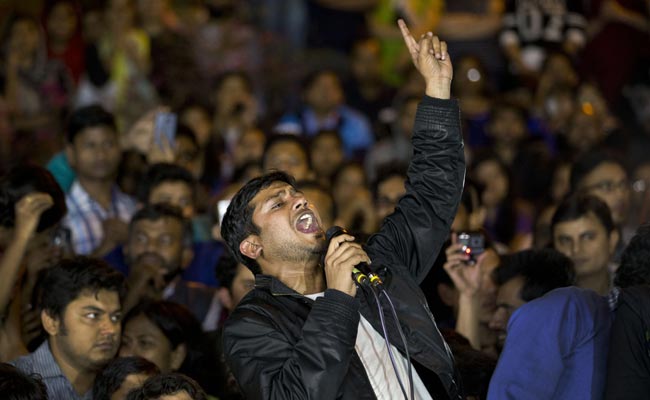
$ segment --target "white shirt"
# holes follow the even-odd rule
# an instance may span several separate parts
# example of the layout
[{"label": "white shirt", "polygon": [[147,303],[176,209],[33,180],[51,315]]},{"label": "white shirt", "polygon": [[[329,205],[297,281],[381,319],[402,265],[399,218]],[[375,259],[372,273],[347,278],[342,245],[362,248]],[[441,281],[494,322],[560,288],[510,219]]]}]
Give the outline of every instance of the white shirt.
[{"label": "white shirt", "polygon": [[[384,339],[361,314],[355,347],[367,374],[377,399],[382,400],[402,399],[403,395],[385,343]],[[400,377],[407,393],[410,397],[409,388],[408,367],[406,359],[395,346],[390,345]],[[433,400],[416,371],[412,366],[413,383],[415,399],[428,400]],[[313,300],[322,297],[324,292],[305,296]]]}]

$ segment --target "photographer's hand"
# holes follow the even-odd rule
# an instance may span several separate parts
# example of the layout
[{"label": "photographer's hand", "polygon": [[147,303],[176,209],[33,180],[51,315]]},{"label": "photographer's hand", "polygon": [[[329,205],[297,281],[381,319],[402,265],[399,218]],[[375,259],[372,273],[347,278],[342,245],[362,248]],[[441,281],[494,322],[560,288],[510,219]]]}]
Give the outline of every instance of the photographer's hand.
[{"label": "photographer's hand", "polygon": [[482,267],[487,253],[483,253],[477,258],[476,262],[469,262],[470,256],[462,252],[462,245],[458,243],[457,236],[454,232],[452,235],[452,245],[446,249],[447,261],[443,267],[450,277],[459,293],[456,331],[468,339],[473,348],[477,349],[481,349],[480,336],[480,322],[479,318],[480,308],[480,293],[482,288],[484,275]]}]

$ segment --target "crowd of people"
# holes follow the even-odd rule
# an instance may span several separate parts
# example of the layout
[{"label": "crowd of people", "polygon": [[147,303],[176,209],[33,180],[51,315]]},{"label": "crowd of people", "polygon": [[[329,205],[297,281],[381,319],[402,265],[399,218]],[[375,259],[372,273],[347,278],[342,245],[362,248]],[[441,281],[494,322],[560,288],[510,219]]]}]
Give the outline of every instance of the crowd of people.
[{"label": "crowd of people", "polygon": [[[0,7],[0,397],[15,399],[152,399],[180,393],[182,399],[309,398],[412,398],[395,383],[408,373],[417,398],[484,399],[646,399],[650,391],[650,48],[650,4],[643,0],[532,1],[408,0],[44,0]],[[404,333],[376,355],[367,343],[384,343],[371,289],[355,287],[346,268],[365,261],[386,282],[384,296],[394,298]],[[178,121],[170,135],[163,134],[159,117],[172,115]],[[324,232],[334,225],[347,230],[323,246]],[[395,340],[400,321],[387,327]]]}]

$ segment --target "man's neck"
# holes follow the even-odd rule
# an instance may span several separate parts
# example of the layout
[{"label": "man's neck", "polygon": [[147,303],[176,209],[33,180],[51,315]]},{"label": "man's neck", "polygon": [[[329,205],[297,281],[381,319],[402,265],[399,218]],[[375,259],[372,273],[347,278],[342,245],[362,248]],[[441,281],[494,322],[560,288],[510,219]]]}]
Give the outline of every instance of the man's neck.
[{"label": "man's neck", "polygon": [[105,209],[108,209],[110,207],[112,199],[112,189],[114,184],[114,180],[99,180],[87,179],[83,177],[79,176],[78,179],[80,184],[90,197],[98,203]]},{"label": "man's neck", "polygon": [[279,267],[267,267],[263,269],[263,273],[274,276],[286,285],[286,286],[303,295],[323,292],[327,287],[322,267],[316,263],[313,262],[308,265],[295,265],[288,267],[286,264]]},{"label": "man's neck", "polygon": [[57,345],[55,338],[50,337],[49,342],[51,352],[55,361],[76,392],[81,396],[88,392],[92,388],[96,374],[96,372],[92,371],[82,370],[76,367],[68,360],[66,358]]},{"label": "man's neck", "polygon": [[601,295],[605,295],[609,292],[610,288],[610,276],[609,272],[606,268],[604,271],[585,276],[581,276],[577,278],[577,286],[586,289],[590,289],[596,292]]}]

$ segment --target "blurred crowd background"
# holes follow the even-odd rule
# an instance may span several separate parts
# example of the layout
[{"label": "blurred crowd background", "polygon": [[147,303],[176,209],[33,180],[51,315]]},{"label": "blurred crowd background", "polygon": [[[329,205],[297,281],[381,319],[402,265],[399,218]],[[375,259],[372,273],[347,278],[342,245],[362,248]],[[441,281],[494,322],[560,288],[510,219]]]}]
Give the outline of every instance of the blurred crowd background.
[{"label": "blurred crowd background", "polygon": [[[650,2],[643,0],[559,0],[542,2],[519,0],[96,0],[11,1],[0,1],[0,173],[5,193],[27,181],[44,182],[39,167],[49,170],[66,199],[43,246],[57,245],[66,252],[101,257],[138,283],[129,270],[148,261],[137,257],[138,225],[151,236],[163,228],[142,225],[180,214],[183,221],[191,221],[191,240],[167,260],[165,285],[180,276],[190,286],[198,281],[210,296],[246,271],[227,255],[220,241],[219,221],[231,197],[246,180],[277,168],[290,173],[320,212],[326,226],[337,224],[361,235],[374,233],[405,191],[406,169],[411,156],[410,138],[418,102],[424,94],[424,85],[407,52],[395,20],[403,17],[416,37],[430,31],[447,42],[454,68],[452,96],[460,102],[467,165],[466,186],[453,232],[481,232],[497,257],[523,250],[555,247],[575,262],[578,285],[607,294],[623,250],[638,227],[650,219]],[[615,230],[614,248],[604,256],[587,247],[568,249],[551,228],[563,222],[558,206],[571,194],[592,195],[604,202],[609,215],[600,219],[609,239]],[[444,295],[460,282],[444,268],[446,254],[442,255],[422,287],[440,324],[454,327],[458,304]],[[242,295],[235,292],[191,309],[208,332],[217,328]],[[153,133],[157,114],[173,112],[179,121],[173,138],[160,138]],[[25,193],[3,196],[2,226],[14,227],[14,207]],[[136,320],[147,306],[131,293],[126,302]],[[44,249],[30,265],[36,271],[56,258]],[[56,190],[35,183],[30,190],[50,192],[57,206]],[[116,134],[88,134],[88,128],[100,126]],[[39,327],[23,338],[25,345],[36,339]],[[244,292],[252,287],[252,275],[240,288]],[[82,200],[101,206],[99,211],[84,206]],[[29,299],[33,282],[22,286]],[[156,237],[162,250],[171,245]],[[486,327],[495,305],[482,322]],[[473,340],[474,349],[488,348]],[[157,204],[172,203],[174,211]],[[185,258],[182,248],[194,250]]]}]

